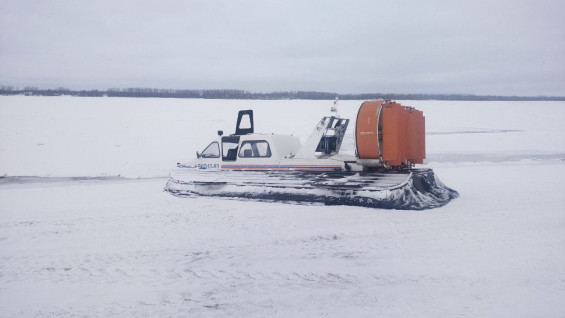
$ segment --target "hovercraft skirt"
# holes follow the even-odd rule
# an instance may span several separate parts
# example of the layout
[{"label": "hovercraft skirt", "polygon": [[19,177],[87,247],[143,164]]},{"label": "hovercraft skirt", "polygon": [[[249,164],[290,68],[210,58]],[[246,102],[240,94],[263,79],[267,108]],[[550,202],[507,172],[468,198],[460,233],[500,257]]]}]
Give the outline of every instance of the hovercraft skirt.
[{"label": "hovercraft skirt", "polygon": [[330,173],[294,171],[286,172],[271,171],[267,172],[257,171],[211,171],[191,169],[187,171],[180,169],[172,173],[164,189],[176,196],[201,196],[235,198],[265,201],[308,203],[331,205],[345,205],[387,209],[420,210],[441,207],[459,195],[456,191],[447,187],[436,177],[432,169],[417,169],[404,172]]}]

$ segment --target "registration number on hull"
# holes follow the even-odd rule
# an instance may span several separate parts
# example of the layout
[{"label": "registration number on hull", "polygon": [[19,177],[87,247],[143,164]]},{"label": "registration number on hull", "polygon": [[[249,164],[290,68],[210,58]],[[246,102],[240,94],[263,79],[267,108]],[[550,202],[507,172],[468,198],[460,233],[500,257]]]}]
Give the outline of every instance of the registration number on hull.
[{"label": "registration number on hull", "polygon": [[219,169],[220,167],[220,165],[218,164],[197,164],[197,168],[202,169]]}]

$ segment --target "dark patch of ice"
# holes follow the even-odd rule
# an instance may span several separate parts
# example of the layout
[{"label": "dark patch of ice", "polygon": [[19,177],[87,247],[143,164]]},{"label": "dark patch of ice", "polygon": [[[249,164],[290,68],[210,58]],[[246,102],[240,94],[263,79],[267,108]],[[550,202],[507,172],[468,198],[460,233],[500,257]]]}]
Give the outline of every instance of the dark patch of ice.
[{"label": "dark patch of ice", "polygon": [[25,176],[0,176],[0,185],[13,184],[19,184],[42,183],[65,182],[95,181],[109,181],[126,180],[125,178],[117,176],[91,177],[47,177]]}]

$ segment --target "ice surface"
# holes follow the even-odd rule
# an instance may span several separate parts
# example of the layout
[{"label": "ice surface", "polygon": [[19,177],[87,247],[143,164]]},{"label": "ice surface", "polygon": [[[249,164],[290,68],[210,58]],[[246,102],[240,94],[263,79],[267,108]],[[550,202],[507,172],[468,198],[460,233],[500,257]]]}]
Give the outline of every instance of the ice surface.
[{"label": "ice surface", "polygon": [[[328,115],[332,101],[251,101],[45,97],[0,97],[0,173],[10,176],[38,176],[42,178],[0,178],[0,317],[100,316],[257,317],[565,317],[565,198],[565,128],[565,105],[561,102],[469,102],[403,101],[424,111],[427,127],[428,165],[444,183],[460,192],[460,197],[442,208],[424,211],[395,211],[337,206],[309,206],[204,198],[175,198],[162,190],[167,178],[146,178],[167,175],[168,169],[207,145],[218,129],[233,132],[237,110],[254,108],[257,132],[291,133],[305,139],[321,115]],[[354,115],[359,102],[340,101],[340,115]],[[142,179],[113,178],[119,175]]]},{"label": "ice surface", "polygon": [[[238,109],[254,109],[255,132],[265,133],[294,134],[304,141],[323,115],[329,115],[332,101],[285,100],[281,101],[135,98],[100,98],[0,96],[0,175],[69,176],[92,176],[159,177],[168,175],[168,171],[178,162],[190,161],[216,136],[217,130],[224,130],[225,134],[234,133]],[[463,102],[441,101],[400,101],[405,105],[414,106],[424,111],[428,135],[426,141],[428,162],[452,160],[457,161],[456,155],[465,155],[465,161],[482,161],[484,156],[495,157],[512,155],[516,160],[538,156],[554,155],[565,159],[565,130],[562,126],[565,121],[565,102]],[[352,120],[342,146],[342,152],[354,154],[353,135],[354,123],[361,101],[340,101],[340,115]]]}]

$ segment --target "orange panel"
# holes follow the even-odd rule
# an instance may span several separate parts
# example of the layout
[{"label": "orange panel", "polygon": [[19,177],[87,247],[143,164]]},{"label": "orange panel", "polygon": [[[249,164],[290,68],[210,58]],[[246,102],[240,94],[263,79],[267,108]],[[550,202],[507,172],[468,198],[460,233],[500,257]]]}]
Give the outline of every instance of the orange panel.
[{"label": "orange panel", "polygon": [[408,120],[407,125],[407,139],[406,144],[407,148],[406,157],[407,160],[414,164],[422,164],[425,156],[425,130],[424,126],[425,124],[424,119],[423,112],[413,109],[407,110],[407,116]]},{"label": "orange panel", "polygon": [[419,132],[418,135],[419,140],[418,145],[419,147],[418,152],[418,156],[420,160],[419,164],[424,162],[422,161],[426,158],[426,154],[425,131],[425,116],[423,116],[423,111],[422,114],[419,118],[418,123],[418,128],[417,128]]},{"label": "orange panel", "polygon": [[418,143],[417,141],[418,148],[416,153],[417,157],[418,158],[414,158],[413,164],[414,163],[422,164],[426,156],[425,151],[425,117],[423,116],[423,112],[419,111],[419,114],[417,118],[416,125],[415,129],[417,129],[417,135]]},{"label": "orange panel", "polygon": [[378,137],[377,133],[378,119],[378,111],[379,107],[383,102],[383,100],[379,100],[375,101],[369,101],[362,104],[357,115],[356,128],[356,145],[359,159],[378,159],[380,158],[378,146]]},{"label": "orange panel", "polygon": [[383,160],[390,166],[400,166],[406,158],[406,145],[407,135],[406,137],[407,114],[402,106],[396,103],[388,103],[383,109],[382,113],[383,121],[382,119],[383,149]]}]

